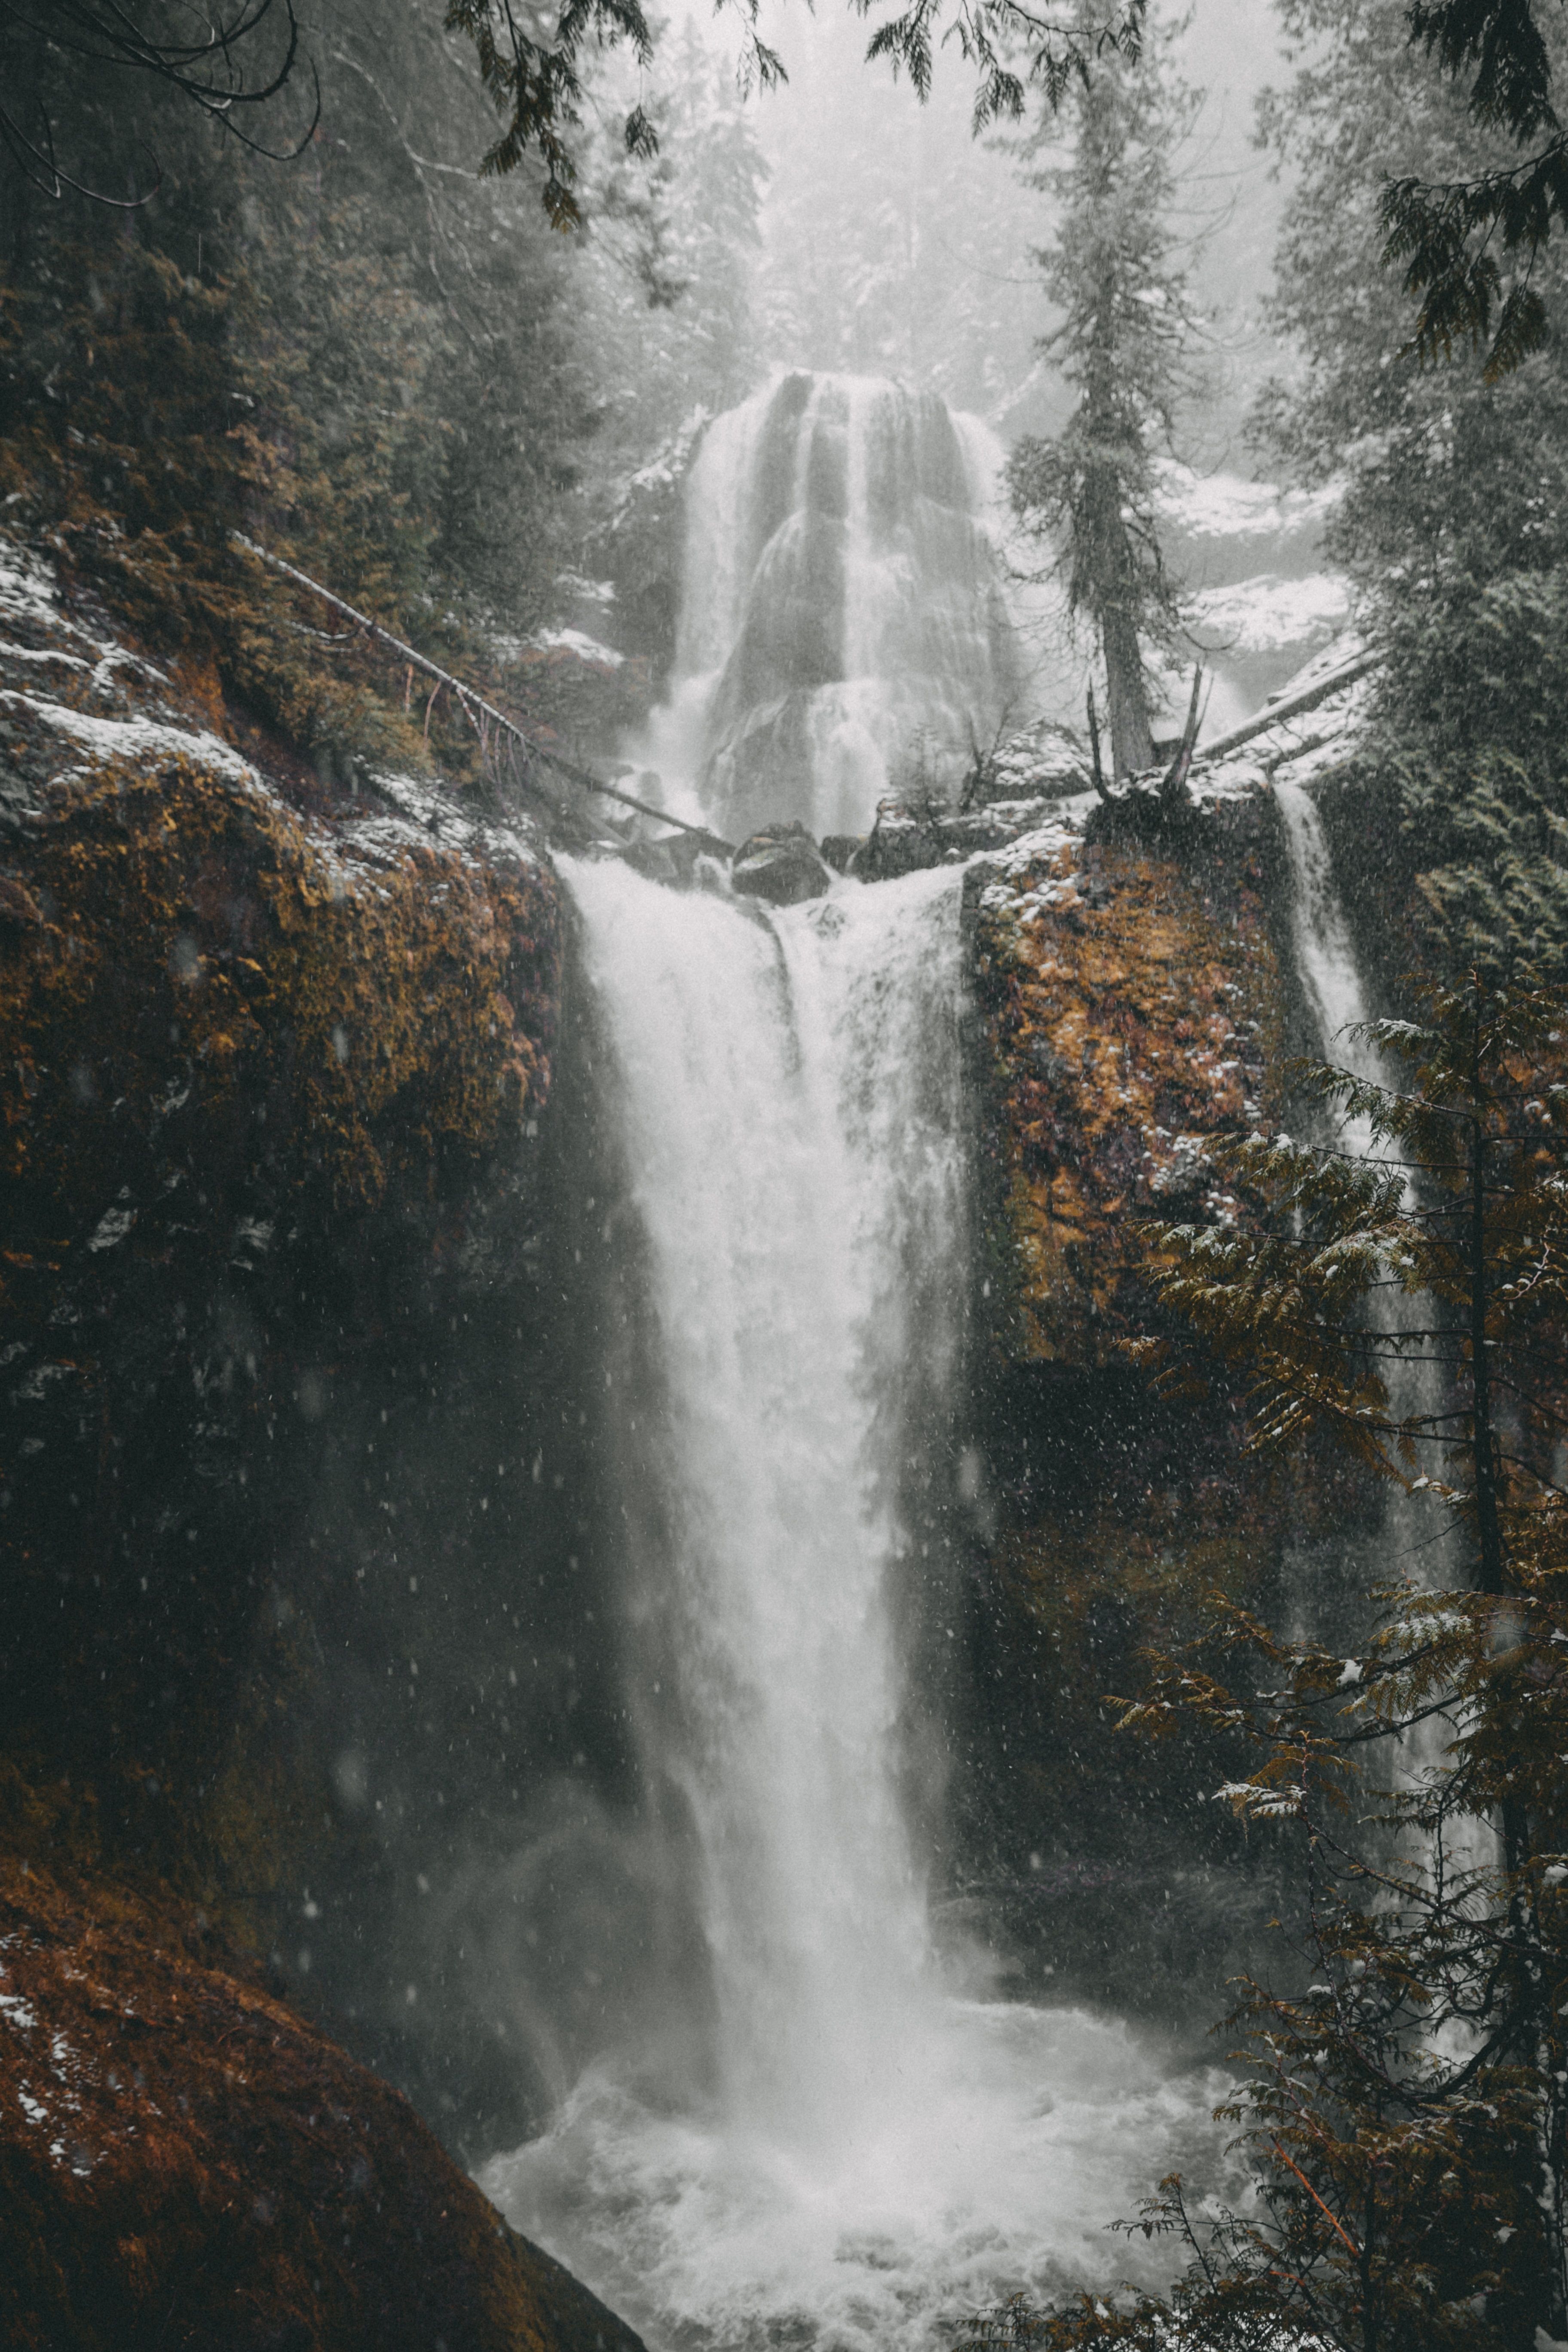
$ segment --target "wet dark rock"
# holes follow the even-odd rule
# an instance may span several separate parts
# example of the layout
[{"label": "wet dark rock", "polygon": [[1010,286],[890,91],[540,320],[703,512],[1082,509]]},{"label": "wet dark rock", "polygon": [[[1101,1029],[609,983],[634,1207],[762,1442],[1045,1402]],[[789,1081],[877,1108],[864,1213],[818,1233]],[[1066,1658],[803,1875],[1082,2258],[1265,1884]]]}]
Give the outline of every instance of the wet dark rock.
[{"label": "wet dark rock", "polygon": [[7,2002],[0,2044],[0,2197],[5,2212],[0,2316],[17,2352],[151,2352],[153,2346],[218,2347],[236,2352],[294,2344],[315,2352],[424,2352],[440,2342],[467,2352],[643,2352],[638,2337],[555,2263],[510,2229],[401,2096],[271,1995],[191,1905],[163,1890],[98,1884],[0,1855],[0,1982]]},{"label": "wet dark rock", "polygon": [[678,880],[684,886],[692,883],[699,862],[703,859],[715,860],[727,865],[734,856],[732,845],[716,835],[700,830],[686,830],[665,836],[658,845],[671,861]]},{"label": "wet dark rock", "polygon": [[750,836],[736,853],[731,876],[734,889],[780,907],[794,905],[826,893],[833,877],[813,838],[798,821],[767,826]]},{"label": "wet dark rock", "polygon": [[855,857],[853,870],[859,878],[869,881],[889,879],[945,862],[949,846],[945,830],[950,819],[948,813],[931,807],[914,811],[888,799],[879,803],[872,832]]},{"label": "wet dark rock", "polygon": [[839,875],[847,875],[855,870],[854,861],[865,845],[868,836],[863,835],[825,835],[820,846],[824,860]]},{"label": "wet dark rock", "polygon": [[647,879],[673,885],[682,878],[669,847],[662,842],[635,841],[624,852],[626,863]]},{"label": "wet dark rock", "polygon": [[886,799],[879,805],[873,831],[862,840],[849,845],[852,853],[845,868],[859,879],[871,881],[895,878],[904,874],[962,862],[977,853],[1005,847],[1047,822],[1058,812],[1058,802],[1038,794],[1029,799],[998,801],[966,809],[952,809],[933,803],[911,807]]}]

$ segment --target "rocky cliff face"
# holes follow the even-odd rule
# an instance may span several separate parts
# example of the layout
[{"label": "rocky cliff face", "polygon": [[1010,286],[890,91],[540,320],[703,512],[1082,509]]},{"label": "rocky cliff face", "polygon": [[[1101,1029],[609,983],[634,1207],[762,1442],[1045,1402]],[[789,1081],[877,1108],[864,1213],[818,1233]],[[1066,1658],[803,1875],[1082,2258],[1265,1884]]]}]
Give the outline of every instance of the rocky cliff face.
[{"label": "rocky cliff face", "polygon": [[[543,1468],[571,1383],[549,1311],[553,1251],[574,1247],[579,1219],[541,1129],[552,1087],[565,940],[555,880],[528,823],[458,803],[432,778],[321,777],[248,731],[195,681],[144,658],[37,562],[8,547],[0,580],[0,1010],[5,1025],[0,1851],[7,1859],[0,2139],[21,2343],[574,2343],[553,2267],[510,2245],[408,2110],[301,2021],[320,2003],[437,2119],[497,2113],[518,2134],[536,2086],[497,2028],[436,1995],[449,1951],[423,1927],[416,1889],[452,1857],[443,1829],[475,1786],[501,1802],[574,1753],[584,1736],[571,1658],[578,1599],[517,1606],[519,1583],[569,1593],[566,1526]],[[197,1915],[248,1955],[222,1972],[182,1942]]]},{"label": "rocky cliff face", "polygon": [[1175,840],[1117,838],[1092,794],[1067,799],[974,872],[972,891],[983,1213],[978,1383],[992,1533],[976,1574],[973,1767],[965,1784],[964,1832],[975,1859],[970,1905],[994,1927],[1028,1982],[1048,1978],[1125,2008],[1215,2013],[1226,1977],[1250,1958],[1279,1897],[1208,1793],[1228,1772],[1219,1747],[1192,1741],[1154,1750],[1116,1733],[1110,1699],[1140,1686],[1142,1648],[1193,1639],[1201,1592],[1220,1586],[1267,1609],[1278,1603],[1293,1546],[1327,1523],[1364,1520],[1369,1502],[1330,1465],[1265,1464],[1245,1453],[1237,1403],[1219,1381],[1198,1401],[1157,1393],[1125,1346],[1163,1328],[1149,1280],[1151,1221],[1237,1215],[1208,1154],[1216,1132],[1281,1113],[1284,1051],[1299,1045],[1282,945],[1280,853],[1264,772],[1229,770],[1214,778]]},{"label": "rocky cliff face", "polygon": [[[210,730],[171,679],[64,608],[37,567],[18,566],[6,580],[4,715],[7,757],[0,994],[8,1047],[4,1075],[7,1433],[5,1532],[13,1565],[5,1691],[11,1725],[28,1724],[43,1764],[80,1712],[67,1696],[97,1686],[96,1801],[126,1822],[177,1790],[182,1832],[225,1798],[248,1657],[333,1384],[387,1320],[438,1321],[487,1255],[529,1238],[528,1148],[549,1089],[563,938],[553,879],[527,834],[464,819],[433,788],[395,780],[337,796],[280,762],[268,774]],[[298,1650],[291,1610],[276,1598],[268,1649]]]},{"label": "rocky cliff face", "polygon": [[1017,1321],[1009,1343],[1021,1360],[1100,1367],[1114,1360],[1117,1341],[1147,1328],[1149,1307],[1140,1227],[1152,1216],[1233,1214],[1205,1150],[1210,1137],[1259,1117],[1282,1031],[1278,959],[1266,914],[1267,800],[1242,803],[1228,828],[1212,813],[1199,849],[1186,861],[1142,848],[1101,846],[1068,824],[1048,824],[1010,847],[994,879],[982,883],[976,914],[975,969],[994,1089],[992,1143],[1006,1195],[999,1276]]}]

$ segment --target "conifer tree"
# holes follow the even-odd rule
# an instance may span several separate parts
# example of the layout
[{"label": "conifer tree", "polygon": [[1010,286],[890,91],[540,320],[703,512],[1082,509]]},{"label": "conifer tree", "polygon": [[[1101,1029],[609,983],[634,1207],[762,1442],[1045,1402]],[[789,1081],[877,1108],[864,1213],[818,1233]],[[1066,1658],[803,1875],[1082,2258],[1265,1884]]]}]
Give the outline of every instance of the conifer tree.
[{"label": "conifer tree", "polygon": [[1388,260],[1404,262],[1406,290],[1420,297],[1413,341],[1422,358],[1449,357],[1457,345],[1486,349],[1486,378],[1495,383],[1548,341],[1551,318],[1536,274],[1548,242],[1568,218],[1568,137],[1552,102],[1555,23],[1533,0],[1411,0],[1406,12],[1409,37],[1456,84],[1468,81],[1466,106],[1474,121],[1506,137],[1512,152],[1478,172],[1437,181],[1409,173],[1385,180],[1380,205]]},{"label": "conifer tree", "polygon": [[[1153,763],[1145,646],[1172,643],[1176,625],[1176,589],[1163,564],[1154,508],[1156,463],[1170,446],[1192,324],[1171,226],[1173,146],[1192,119],[1197,101],[1172,75],[1163,39],[1148,41],[1136,61],[1107,57],[1074,86],[1063,110],[1072,138],[1068,156],[1036,172],[1035,182],[1060,209],[1057,236],[1038,256],[1045,289],[1060,320],[1040,347],[1056,362],[1077,402],[1065,429],[1053,440],[1025,438],[1011,454],[1006,477],[1011,503],[1026,530],[1053,547],[1071,610],[1090,623],[1103,656],[1114,770],[1121,776]],[[1055,124],[1048,115],[1026,152],[1035,157],[1054,143]]]},{"label": "conifer tree", "polygon": [[[1455,975],[1478,960],[1500,971],[1510,958],[1565,969],[1568,947],[1568,670],[1560,653],[1568,625],[1568,399],[1560,365],[1542,352],[1493,384],[1475,366],[1430,367],[1408,343],[1409,320],[1381,274],[1380,173],[1393,170],[1431,184],[1473,179],[1510,152],[1409,46],[1405,0],[1282,0],[1283,29],[1298,70],[1264,105],[1260,130],[1292,182],[1279,248],[1272,325],[1295,349],[1291,373],[1267,391],[1257,422],[1267,462],[1303,483],[1335,489],[1326,551],[1353,579],[1362,626],[1389,650],[1343,775],[1357,817],[1343,865],[1348,887],[1365,891],[1368,932],[1391,886],[1430,912],[1429,953]],[[1555,332],[1568,318],[1568,263],[1559,244],[1540,256],[1532,284]]]},{"label": "conifer tree", "polygon": [[115,213],[68,188],[58,199],[0,152],[0,488],[9,526],[37,532],[99,583],[119,613],[158,646],[211,666],[234,700],[330,769],[354,758],[468,761],[472,733],[405,710],[404,685],[353,645],[331,644],[278,582],[236,546],[236,530],[268,543],[434,654],[483,662],[494,635],[531,629],[551,608],[574,515],[574,449],[591,426],[580,327],[565,307],[573,249],[550,231],[527,177],[491,185],[466,167],[483,113],[464,52],[440,27],[440,0],[410,0],[391,16],[374,0],[342,0],[319,60],[323,135],[291,164],[252,155],[165,83],[128,117],[110,68],[47,59],[47,100],[58,138],[123,187],[151,148],[162,175],[147,203]]},{"label": "conifer tree", "polygon": [[[483,81],[503,124],[484,162],[487,173],[507,173],[535,156],[546,165],[543,195],[552,219],[563,226],[578,217],[574,185],[578,171],[570,133],[579,119],[585,45],[624,45],[641,68],[652,63],[656,28],[638,0],[574,0],[550,25],[510,0],[447,0],[446,23],[473,41]],[[1022,118],[1030,92],[1041,91],[1051,107],[1105,58],[1139,55],[1148,0],[1091,0],[1058,16],[1042,14],[1024,0],[910,0],[905,9],[876,25],[867,48],[868,60],[887,59],[923,100],[931,90],[936,40],[955,36],[965,62],[976,72],[973,127]],[[761,36],[761,0],[731,0],[742,37],[741,84],[768,88],[788,79],[784,59]],[[646,156],[658,152],[658,125],[639,100],[624,115],[620,132],[626,152]],[[869,16],[873,0],[850,0],[859,15]]]},{"label": "conifer tree", "polygon": [[[197,13],[176,7],[126,7],[115,0],[53,0],[43,11],[0,6],[0,152],[34,187],[58,200],[68,189],[120,209],[134,208],[158,182],[160,166],[156,149],[144,144],[130,194],[117,174],[103,174],[103,156],[72,135],[77,101],[84,87],[109,88],[119,110],[143,118],[172,95],[246,147],[281,154],[299,153],[316,128],[315,74],[302,49],[295,0],[234,0]],[[276,102],[290,85],[304,86],[304,106],[281,121]]]}]

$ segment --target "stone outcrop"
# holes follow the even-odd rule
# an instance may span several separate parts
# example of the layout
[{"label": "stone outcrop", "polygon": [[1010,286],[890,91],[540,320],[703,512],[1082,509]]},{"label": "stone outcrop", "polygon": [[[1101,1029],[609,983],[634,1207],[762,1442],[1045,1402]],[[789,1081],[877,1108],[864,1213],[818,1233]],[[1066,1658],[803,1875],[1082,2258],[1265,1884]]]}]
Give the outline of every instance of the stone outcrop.
[{"label": "stone outcrop", "polygon": [[1006,1202],[1007,1286],[1018,1310],[1018,1344],[1026,1358],[1100,1366],[1147,1318],[1140,1221],[1187,1213],[1204,1220],[1235,1213],[1207,1153],[1208,1138],[1258,1118],[1281,1034],[1279,971],[1263,896],[1266,838],[1255,822],[1250,839],[1214,837],[1192,865],[1133,847],[1103,846],[1058,821],[1015,842],[989,879],[977,876],[975,967],[996,1091],[994,1132]]},{"label": "stone outcrop", "polygon": [[[269,1771],[236,1757],[257,1627],[285,1521],[310,1490],[295,1436],[321,1423],[331,1368],[353,1354],[367,1293],[345,1299],[347,1271],[364,1251],[393,1291],[456,1289],[502,1234],[526,1231],[530,1142],[550,1088],[563,936],[555,882],[525,824],[481,822],[426,779],[362,780],[336,794],[283,758],[266,771],[217,734],[166,673],[108,636],[86,607],[68,608],[39,565],[12,562],[3,583],[0,704],[6,768],[0,817],[0,1005],[5,1414],[0,1527],[8,1566],[0,1689],[10,1740],[42,1769],[89,1767],[111,1848],[115,1825],[173,1867],[153,1817],[181,1846],[234,1847],[237,1822],[216,1818],[230,1793],[258,1832]],[[373,1312],[384,1339],[393,1307],[384,1288]]]},{"label": "stone outcrop", "polygon": [[832,876],[814,839],[802,824],[795,820],[768,826],[751,835],[735,853],[730,875],[734,890],[779,907],[792,906],[821,895],[830,886]]},{"label": "stone outcrop", "polygon": [[72,1873],[1,1858],[0,1870],[0,2333],[16,2352],[144,2352],[163,2347],[211,2352],[642,2352],[638,2339],[559,2265],[510,2231],[398,2093],[341,2052],[269,1993],[195,1907],[163,1891],[86,1884]]},{"label": "stone outcrop", "polygon": [[[6,543],[0,567],[0,1013],[6,1034],[0,1192],[0,1844],[16,1907],[1,1936],[0,2064],[53,2121],[36,2139],[24,2100],[0,2093],[5,2213],[0,2300],[26,2279],[30,2344],[584,2345],[615,2340],[602,2315],[580,2338],[570,2282],[509,2242],[410,2110],[305,2021],[322,2015],[465,2147],[516,2141],[540,2114],[528,2058],[462,1978],[463,1915],[408,1912],[416,1871],[437,1873],[460,1807],[504,1802],[571,1762],[584,1735],[573,1661],[597,1601],[568,1575],[575,1529],[553,1503],[572,1359],[551,1318],[554,1262],[578,1246],[575,1195],[546,1200],[565,926],[547,854],[526,817],[450,793],[437,776],[321,772],[225,709],[207,686],[118,640],[90,602]],[[381,2203],[337,2242],[338,2179],[363,2160]],[[136,2069],[168,2090],[159,2137],[121,2094]],[[199,1910],[232,1952],[215,1976],[180,1941]],[[71,2168],[82,2116],[106,2135],[81,2181]],[[256,2218],[278,2174],[293,2201],[285,2228]],[[495,1612],[528,1564],[531,1614]],[[56,2036],[93,2072],[50,2074]],[[247,2050],[249,2105],[221,2069]],[[138,1988],[107,2009],[89,1986]],[[23,2002],[37,2029],[7,2042]]]},{"label": "stone outcrop", "polygon": [[1241,1403],[1224,1374],[1161,1389],[1127,1347],[1165,1329],[1150,1280],[1152,1222],[1226,1220],[1240,1213],[1211,1157],[1215,1136],[1283,1115],[1288,1053],[1300,1045],[1282,943],[1288,893],[1266,770],[1240,762],[1200,772],[1178,818],[1124,795],[1110,811],[1092,793],[1056,805],[970,874],[984,1236],[976,1378],[987,1470],[988,1537],[975,1599],[976,1764],[964,1791],[965,1833],[980,1867],[969,1899],[1032,1989],[1194,2019],[1219,2013],[1228,1976],[1257,1962],[1266,1925],[1285,1897],[1221,1809],[1204,1801],[1237,1764],[1220,1739],[1183,1735],[1158,1747],[1117,1733],[1110,1697],[1138,1691],[1149,1644],[1169,1653],[1197,1634],[1200,1594],[1221,1588],[1267,1613],[1279,1607],[1289,1561],[1324,1539],[1321,1599],[1328,1608],[1357,1531],[1375,1524],[1375,1497],[1332,1454],[1273,1462],[1247,1453]]},{"label": "stone outcrop", "polygon": [[100,1251],[128,1236],[154,1194],[208,1181],[279,1205],[318,1185],[338,1207],[378,1202],[399,1173],[454,1149],[483,1154],[537,1111],[547,1091],[560,947],[557,896],[537,840],[525,827],[479,824],[419,779],[367,780],[329,813],[313,782],[264,774],[182,704],[162,672],[61,612],[37,567],[17,566],[0,586],[0,711],[7,767],[0,825],[5,885],[2,1006],[7,1037],[5,1180],[33,1202],[63,1253],[96,1235]]}]

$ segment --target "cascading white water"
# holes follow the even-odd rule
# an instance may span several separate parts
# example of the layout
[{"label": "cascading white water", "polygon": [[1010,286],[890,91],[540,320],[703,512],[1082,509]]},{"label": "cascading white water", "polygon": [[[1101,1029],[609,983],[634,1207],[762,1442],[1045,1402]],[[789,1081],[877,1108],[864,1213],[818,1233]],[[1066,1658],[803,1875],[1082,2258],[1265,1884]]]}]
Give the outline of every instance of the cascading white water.
[{"label": "cascading white water", "polygon": [[[1273,790],[1284,826],[1291,878],[1291,923],[1297,972],[1312,1013],[1324,1055],[1363,1081],[1390,1084],[1391,1075],[1374,1043],[1353,1032],[1369,1018],[1361,974],[1318,806],[1306,786],[1293,780],[1277,777]],[[1401,1415],[1436,1410],[1441,1385],[1438,1368],[1415,1355],[1391,1360],[1385,1369],[1393,1410]],[[1352,1157],[1377,1159],[1384,1155],[1366,1118],[1344,1120],[1337,1141]],[[1410,1322],[1410,1302],[1398,1292],[1383,1294],[1374,1309],[1384,1328],[1393,1332]],[[1415,1534],[1397,1505],[1390,1505],[1390,1529],[1408,1540]]]},{"label": "cascading white water", "polygon": [[[1283,822],[1291,875],[1290,916],[1297,971],[1318,1029],[1322,1051],[1359,1077],[1379,1083],[1386,1075],[1374,1045],[1351,1033],[1369,1018],[1356,954],[1333,876],[1330,851],[1316,803],[1303,783],[1277,776],[1273,792]],[[1370,1128],[1359,1120],[1346,1132],[1346,1149],[1364,1155],[1371,1150]]]},{"label": "cascading white water", "polygon": [[960,1234],[952,877],[892,904],[858,889],[776,925],[710,898],[663,892],[609,865],[574,875],[598,986],[614,1012],[626,1157],[648,1246],[666,1414],[665,1475],[676,1526],[672,1592],[647,1597],[668,1615],[683,1719],[654,1727],[655,1766],[679,1781],[706,1864],[705,1927],[715,1971],[722,2094],[732,2116],[812,2138],[825,2088],[835,2101],[880,2070],[879,2045],[922,1958],[924,1904],[895,1788],[898,1691],[886,1579],[904,1540],[874,1423],[896,1406],[900,1368],[919,1358],[928,1384],[942,1387],[956,1357]]},{"label": "cascading white water", "polygon": [[672,893],[609,864],[566,867],[613,1064],[615,1115],[640,1225],[657,1356],[652,1457],[669,1538],[657,1580],[631,1564],[632,1701],[649,1783],[679,1791],[699,1853],[700,1927],[712,1981],[711,2083],[655,2096],[653,2053],[608,2042],[545,2137],[489,2167],[484,2184],[515,2222],[563,2259],[658,2346],[794,2341],[889,2351],[924,2344],[1009,2290],[1114,2279],[1128,2259],[1102,2232],[1171,2164],[1212,2151],[1208,2082],[1166,2079],[1151,2046],[1114,2021],[987,2000],[935,1948],[919,1848],[901,1796],[910,1712],[898,1622],[915,1533],[900,1510],[900,1470],[920,1433],[935,1444],[960,1358],[965,1234],[961,1118],[959,877],[930,872],[769,916],[711,895]]},{"label": "cascading white water", "polygon": [[[1363,982],[1319,810],[1310,793],[1300,782],[1276,778],[1274,790],[1284,827],[1291,876],[1291,920],[1297,971],[1315,1020],[1325,1056],[1372,1084],[1397,1083],[1373,1042],[1351,1033],[1369,1018]],[[1377,1578],[1408,1577],[1431,1588],[1456,1572],[1454,1527],[1429,1498],[1390,1487],[1382,1516]],[[1435,1428],[1445,1400],[1444,1370],[1418,1342],[1408,1352],[1389,1357],[1382,1366],[1391,1411],[1395,1418],[1427,1418]],[[1400,1738],[1398,1769],[1409,1782],[1439,1765],[1452,1733],[1442,1718],[1431,1718]],[[1431,1303],[1392,1289],[1374,1294],[1372,1310],[1376,1327],[1391,1336],[1430,1319]],[[1354,1158],[1382,1159],[1390,1148],[1374,1138],[1369,1119],[1358,1117],[1342,1122],[1338,1146]],[[1451,1832],[1450,1859],[1474,1868],[1488,1860],[1487,1834],[1477,1823]]]},{"label": "cascading white water", "polygon": [[791,373],[710,426],[688,486],[684,598],[670,699],[653,719],[639,754],[664,777],[671,800],[737,840],[763,822],[796,818],[816,835],[865,830],[889,787],[942,789],[958,781],[975,747],[988,748],[1005,710],[1021,724],[1017,650],[986,511],[993,492],[975,463],[975,426],[951,415],[942,400],[879,379]]}]

